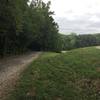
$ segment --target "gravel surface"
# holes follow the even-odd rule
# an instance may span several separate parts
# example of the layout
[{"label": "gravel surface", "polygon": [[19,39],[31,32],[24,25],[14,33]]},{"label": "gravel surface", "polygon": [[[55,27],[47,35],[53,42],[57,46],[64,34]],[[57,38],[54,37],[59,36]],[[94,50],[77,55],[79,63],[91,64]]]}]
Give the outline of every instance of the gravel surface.
[{"label": "gravel surface", "polygon": [[7,96],[9,96],[10,92],[13,90],[16,85],[19,78],[19,76],[25,68],[27,68],[28,65],[39,56],[40,52],[34,52],[32,53],[20,56],[8,58],[6,59],[0,60],[0,100],[6,100]]},{"label": "gravel surface", "polygon": [[100,49],[100,46],[96,46],[97,49]]}]

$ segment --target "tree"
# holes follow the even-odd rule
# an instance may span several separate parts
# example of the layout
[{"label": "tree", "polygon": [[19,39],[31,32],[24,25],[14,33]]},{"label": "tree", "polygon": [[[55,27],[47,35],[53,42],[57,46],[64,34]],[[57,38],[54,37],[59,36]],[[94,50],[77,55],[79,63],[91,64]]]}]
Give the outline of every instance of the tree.
[{"label": "tree", "polygon": [[12,53],[13,54],[24,52],[25,50],[30,48],[34,50],[36,48],[40,50],[50,50],[54,51],[56,48],[57,41],[58,37],[58,27],[57,23],[55,23],[53,18],[52,16],[53,12],[50,11],[50,3],[49,1],[46,5],[42,0],[32,0],[31,4],[30,5],[26,4],[28,3],[28,0],[16,0],[12,1],[8,0],[1,0],[0,3],[0,52],[2,56],[8,54]]},{"label": "tree", "polygon": [[0,52],[2,56],[6,54],[7,53],[14,52],[17,47],[17,42],[18,44],[17,37],[22,31],[23,29],[23,17],[25,8],[27,4],[27,0],[17,0],[13,1],[7,0],[1,0],[0,3],[0,41],[1,39],[0,44]]}]

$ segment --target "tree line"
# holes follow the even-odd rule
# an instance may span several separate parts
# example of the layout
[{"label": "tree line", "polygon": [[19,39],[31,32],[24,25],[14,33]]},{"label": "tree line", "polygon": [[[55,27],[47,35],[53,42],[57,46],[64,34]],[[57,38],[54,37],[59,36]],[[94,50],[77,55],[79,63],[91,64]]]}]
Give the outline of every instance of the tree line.
[{"label": "tree line", "polygon": [[16,54],[24,52],[28,50],[28,49],[35,50],[49,50],[53,51],[56,49],[56,45],[58,36],[58,26],[55,22],[52,16],[55,13],[51,11],[50,10],[50,6],[51,2],[45,3],[41,0],[32,0],[30,3],[29,0],[0,0],[0,55],[3,56],[7,54]]},{"label": "tree line", "polygon": [[92,46],[96,46],[100,45],[100,33],[94,34],[82,34],[78,35],[75,33],[73,33],[69,35],[61,35],[60,33],[60,39],[61,43],[60,48],[63,50],[69,50],[77,48],[86,47]]}]

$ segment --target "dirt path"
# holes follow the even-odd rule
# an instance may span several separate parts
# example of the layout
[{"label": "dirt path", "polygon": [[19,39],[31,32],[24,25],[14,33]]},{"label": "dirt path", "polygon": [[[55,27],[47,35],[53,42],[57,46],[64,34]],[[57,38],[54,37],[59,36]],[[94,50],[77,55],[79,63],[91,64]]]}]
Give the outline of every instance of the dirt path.
[{"label": "dirt path", "polygon": [[16,85],[16,83],[19,78],[20,73],[26,68],[28,64],[29,64],[35,59],[39,56],[40,52],[35,52],[33,53],[32,53],[21,56],[11,58],[2,60],[0,62],[0,100],[5,100],[6,98]]},{"label": "dirt path", "polygon": [[97,49],[100,49],[100,46],[96,46]]}]

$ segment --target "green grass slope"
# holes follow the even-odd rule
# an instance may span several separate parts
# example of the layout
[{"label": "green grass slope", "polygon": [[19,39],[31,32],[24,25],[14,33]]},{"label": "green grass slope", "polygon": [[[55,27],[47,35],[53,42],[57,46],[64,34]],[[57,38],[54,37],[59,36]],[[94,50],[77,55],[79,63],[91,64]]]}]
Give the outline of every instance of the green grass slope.
[{"label": "green grass slope", "polygon": [[63,54],[51,53],[43,53],[37,60],[33,62],[23,74],[21,77],[19,84],[10,98],[10,100],[100,100],[100,50],[95,48],[85,48],[81,49],[78,49],[67,52]]}]

